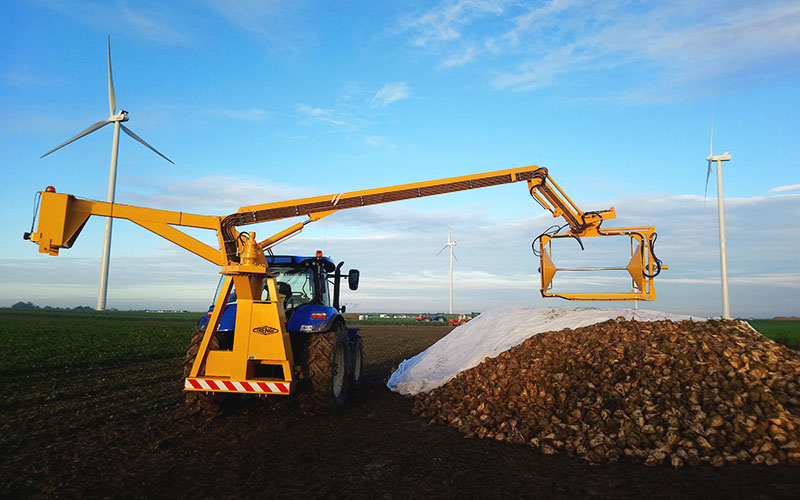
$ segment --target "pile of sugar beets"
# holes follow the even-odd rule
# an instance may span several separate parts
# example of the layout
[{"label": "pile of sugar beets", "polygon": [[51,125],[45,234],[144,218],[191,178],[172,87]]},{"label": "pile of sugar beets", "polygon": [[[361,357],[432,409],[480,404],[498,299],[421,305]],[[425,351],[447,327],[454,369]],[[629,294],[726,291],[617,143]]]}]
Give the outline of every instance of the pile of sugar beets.
[{"label": "pile of sugar beets", "polygon": [[413,413],[456,428],[469,437],[487,438],[539,447],[544,454],[564,453],[583,458],[592,463],[609,463],[624,457],[652,466],[667,462],[676,467],[706,463],[718,466],[734,463],[800,464],[800,354],[763,337],[746,323],[734,320],[636,322],[619,318],[587,327],[537,334],[519,345],[460,374],[441,387],[414,397]]}]

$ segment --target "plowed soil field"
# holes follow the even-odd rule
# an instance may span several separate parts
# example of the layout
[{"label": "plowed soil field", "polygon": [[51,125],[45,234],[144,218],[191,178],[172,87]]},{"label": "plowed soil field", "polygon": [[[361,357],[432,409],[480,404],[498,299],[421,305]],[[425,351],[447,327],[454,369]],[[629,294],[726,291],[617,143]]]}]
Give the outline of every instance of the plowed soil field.
[{"label": "plowed soil field", "polygon": [[800,489],[800,469],[788,466],[734,465],[717,468],[706,465],[673,469],[668,465],[650,467],[624,460],[600,467],[562,454],[545,456],[535,448],[484,439],[467,439],[455,429],[429,425],[426,419],[411,416],[412,401],[386,390],[385,383],[395,366],[449,332],[448,327],[363,326],[365,348],[365,379],[361,388],[350,396],[348,407],[336,415],[304,417],[293,399],[244,398],[223,416],[209,421],[185,416],[182,404],[182,358],[143,362],[108,368],[85,368],[0,376],[0,496],[11,498],[145,497],[256,498],[286,497],[372,498],[796,498]]}]

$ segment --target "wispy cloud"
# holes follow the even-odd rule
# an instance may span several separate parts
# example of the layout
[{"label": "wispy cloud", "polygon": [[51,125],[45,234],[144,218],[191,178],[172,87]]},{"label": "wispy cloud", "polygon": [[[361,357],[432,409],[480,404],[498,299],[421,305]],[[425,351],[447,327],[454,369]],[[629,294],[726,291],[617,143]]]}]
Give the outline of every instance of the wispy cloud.
[{"label": "wispy cloud", "polygon": [[189,36],[181,30],[177,29],[174,25],[164,21],[164,19],[153,16],[127,6],[123,6],[122,9],[123,18],[134,31],[153,41],[166,45],[186,45],[189,41]]},{"label": "wispy cloud", "polygon": [[8,85],[21,88],[46,84],[52,85],[54,82],[54,78],[47,78],[42,75],[37,74],[30,65],[26,65],[8,69],[2,73],[2,78]]},{"label": "wispy cloud", "polygon": [[770,192],[776,192],[776,193],[800,190],[800,184],[793,184],[795,185],[791,185],[779,186],[771,189]]},{"label": "wispy cloud", "polygon": [[106,33],[111,29],[122,31],[127,35],[138,36],[162,45],[179,46],[189,45],[194,40],[189,30],[182,27],[180,22],[185,22],[185,15],[175,13],[167,7],[161,6],[149,6],[145,8],[136,8],[117,2],[89,1],[87,2],[40,2],[41,6],[56,12],[84,25],[92,27]]},{"label": "wispy cloud", "polygon": [[365,144],[370,147],[375,148],[379,148],[391,150],[395,150],[395,145],[390,142],[386,137],[382,136],[368,135],[364,139]]},{"label": "wispy cloud", "polygon": [[[137,179],[136,183],[126,183],[126,185],[137,185],[138,190],[122,192],[120,198],[131,204],[183,211],[191,211],[202,214],[223,214],[230,213],[243,206],[310,196],[318,194],[308,189],[247,177],[223,176],[207,176],[188,181],[168,182],[163,179],[153,180]],[[215,193],[210,199],[208,193]]]},{"label": "wispy cloud", "polygon": [[512,72],[501,73],[494,77],[493,82],[494,86],[499,89],[511,88],[521,90],[532,90],[552,84],[558,77],[567,72],[576,71],[586,68],[589,61],[587,57],[576,54],[576,46],[568,45],[556,49],[543,55],[541,59],[534,61],[525,61],[519,64],[518,68]]},{"label": "wispy cloud", "polygon": [[[295,106],[297,116],[301,124],[322,126],[323,133],[340,132],[350,133],[372,128],[379,124],[389,112],[385,110],[392,104],[407,99],[411,96],[410,86],[405,82],[390,82],[377,89],[355,84],[351,82],[345,85],[343,90],[334,98],[330,102],[323,105],[312,105],[305,103],[300,103]],[[370,133],[364,140],[371,147],[385,147],[390,144],[388,138]]]},{"label": "wispy cloud", "polygon": [[339,115],[334,111],[330,109],[324,109],[319,107],[315,107],[303,104],[298,104],[295,109],[303,121],[311,123],[322,123],[342,128],[351,129],[355,128],[354,124],[349,121],[344,117]]},{"label": "wispy cloud", "polygon": [[418,46],[426,46],[437,43],[451,41],[461,38],[463,30],[475,21],[483,18],[488,15],[499,15],[503,13],[506,5],[511,3],[507,0],[448,0],[426,12],[411,16],[406,16],[401,23],[403,28],[414,32],[412,43]]},{"label": "wispy cloud", "polygon": [[277,54],[295,54],[307,45],[315,43],[316,37],[313,31],[309,27],[311,19],[303,15],[305,1],[286,2],[253,0],[206,0],[210,7],[235,25],[252,34],[263,47],[270,52]]},{"label": "wispy cloud", "polygon": [[438,66],[445,68],[481,63],[488,64],[487,78],[495,88],[527,91],[554,85],[571,75],[585,74],[597,94],[607,87],[595,85],[599,77],[611,79],[611,73],[623,68],[638,76],[626,89],[620,84],[605,91],[612,99],[665,100],[664,92],[677,99],[724,79],[729,83],[763,81],[797,74],[800,66],[800,3],[784,0],[757,2],[713,0],[699,3],[688,1],[643,3],[634,7],[628,1],[587,2],[555,0],[534,4],[498,1],[445,1],[418,15],[401,20],[401,29],[410,35],[409,42],[440,59]]},{"label": "wispy cloud", "polygon": [[395,82],[391,83],[388,83],[375,93],[374,100],[375,106],[381,107],[385,107],[394,102],[400,101],[408,98],[410,94],[410,90],[408,84],[404,82]]},{"label": "wispy cloud", "polygon": [[439,65],[444,68],[449,68],[462,66],[474,60],[478,56],[479,52],[474,44],[468,44],[460,50],[450,55]]}]

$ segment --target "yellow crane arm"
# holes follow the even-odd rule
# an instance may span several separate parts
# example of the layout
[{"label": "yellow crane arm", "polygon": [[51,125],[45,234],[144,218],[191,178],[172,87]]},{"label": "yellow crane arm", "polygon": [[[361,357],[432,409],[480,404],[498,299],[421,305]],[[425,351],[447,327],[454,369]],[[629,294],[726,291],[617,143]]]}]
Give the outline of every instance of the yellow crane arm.
[{"label": "yellow crane arm", "polygon": [[58,193],[51,187],[41,193],[37,232],[25,233],[25,238],[39,245],[39,252],[57,256],[60,248],[71,248],[90,216],[94,215],[126,219],[151,231],[211,262],[221,266],[225,264],[225,255],[220,251],[177,229],[173,226],[200,228],[215,230],[219,235],[220,218],[194,214],[82,199],[77,198],[70,194]]},{"label": "yellow crane arm", "polygon": [[[41,193],[38,231],[26,234],[26,238],[38,244],[40,252],[58,256],[59,248],[70,248],[90,216],[95,215],[126,219],[151,231],[211,262],[221,266],[238,265],[245,242],[239,236],[236,226],[306,215],[309,220],[294,225],[259,243],[261,249],[268,248],[301,231],[304,225],[340,210],[509,183],[530,180],[538,167],[532,166],[423,182],[271,203],[240,208],[238,212],[224,217],[209,216],[75,198],[69,194],[57,193],[51,187]],[[217,250],[177,229],[176,226],[203,228],[216,231],[221,246]]]},{"label": "yellow crane arm", "polygon": [[[90,216],[95,215],[127,219],[222,267],[224,273],[260,273],[265,264],[264,251],[301,231],[305,224],[318,220],[340,210],[518,182],[527,181],[530,195],[555,217],[563,217],[570,229],[564,234],[545,233],[539,237],[540,273],[542,277],[542,295],[578,300],[656,300],[651,278],[662,268],[652,251],[654,228],[628,228],[600,229],[602,221],[616,217],[614,208],[600,211],[583,212],[548,175],[547,169],[533,165],[463,176],[242,207],[233,214],[217,217],[80,199],[68,194],[57,193],[51,187],[41,193],[39,224],[36,233],[26,233],[25,237],[38,244],[40,252],[57,255],[60,248],[70,248]],[[628,267],[639,292],[619,294],[547,294],[556,269],[544,247],[552,238],[569,237],[615,236],[626,235],[639,243]],[[256,242],[254,233],[239,233],[235,227],[306,215],[308,220],[296,224],[260,242]],[[219,241],[219,248],[214,248],[181,231],[176,227],[192,227],[215,230]]]}]

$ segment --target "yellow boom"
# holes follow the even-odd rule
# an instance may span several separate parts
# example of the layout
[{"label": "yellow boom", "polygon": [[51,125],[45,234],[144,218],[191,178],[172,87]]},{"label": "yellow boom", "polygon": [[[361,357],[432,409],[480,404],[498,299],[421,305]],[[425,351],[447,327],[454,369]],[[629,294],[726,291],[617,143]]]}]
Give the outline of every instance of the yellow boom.
[{"label": "yellow boom", "polygon": [[[547,168],[530,166],[450,178],[242,207],[228,216],[216,217],[80,199],[71,195],[45,191],[42,196],[38,231],[25,236],[40,246],[40,252],[57,255],[60,248],[70,248],[90,216],[96,215],[127,219],[157,234],[228,271],[240,265],[243,241],[235,227],[306,215],[308,219],[257,243],[261,252],[302,231],[305,225],[341,210],[523,181],[527,181],[530,195],[555,217],[562,217],[570,228],[565,234],[544,233],[538,239],[542,296],[575,300],[656,300],[652,279],[664,267],[652,252],[655,236],[654,227],[600,228],[603,221],[617,217],[614,208],[599,211],[583,212],[549,176]],[[551,239],[595,237],[601,236],[629,236],[636,247],[626,268],[556,268],[552,261],[549,246]],[[603,270],[628,269],[635,287],[631,292],[603,294],[550,293],[553,275],[560,270]],[[175,226],[212,229],[217,233],[220,247],[213,248],[179,230]],[[250,234],[246,240],[250,246],[254,243],[254,234]]]}]

